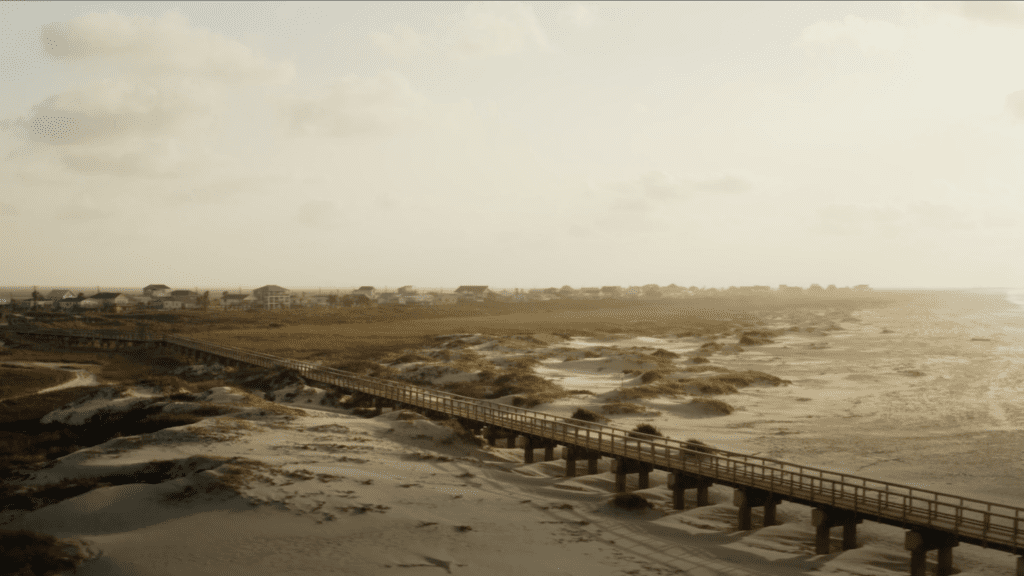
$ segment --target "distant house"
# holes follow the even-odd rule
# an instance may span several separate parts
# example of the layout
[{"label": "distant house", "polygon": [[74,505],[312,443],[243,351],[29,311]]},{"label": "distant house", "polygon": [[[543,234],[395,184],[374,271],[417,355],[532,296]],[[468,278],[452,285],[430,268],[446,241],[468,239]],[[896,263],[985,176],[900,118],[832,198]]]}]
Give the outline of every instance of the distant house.
[{"label": "distant house", "polygon": [[621,297],[623,290],[620,286],[603,286],[600,290],[601,296],[604,298],[616,298]]},{"label": "distant house", "polygon": [[402,305],[406,303],[406,298],[404,295],[397,293],[379,293],[376,299],[379,305]]},{"label": "distant house", "polygon": [[182,300],[169,298],[161,298],[155,299],[151,302],[151,307],[162,310],[179,310],[185,307],[185,304]]},{"label": "distant house", "polygon": [[107,309],[119,309],[132,304],[131,298],[122,293],[106,292],[102,292],[89,297],[92,299],[100,303],[100,307]]},{"label": "distant house", "polygon": [[175,290],[170,292],[169,297],[183,303],[185,307],[193,307],[197,305],[199,296],[197,292],[186,290]]},{"label": "distant house", "polygon": [[582,287],[580,291],[581,296],[586,299],[601,299],[601,289],[596,287]]},{"label": "distant house", "polygon": [[351,307],[363,307],[376,306],[377,304],[376,300],[370,298],[364,294],[359,294],[353,293],[353,294],[342,296],[340,302],[342,306]]},{"label": "distant house", "polygon": [[434,296],[430,294],[406,294],[405,299],[407,304],[430,305],[434,303]]},{"label": "distant house", "polygon": [[57,289],[53,289],[45,297],[46,300],[57,301],[68,298],[72,298],[76,297],[76,294],[70,291]]},{"label": "distant house", "polygon": [[167,297],[172,295],[171,287],[161,284],[153,284],[146,286],[143,290],[143,295],[155,298]]},{"label": "distant house", "polygon": [[56,303],[52,300],[41,297],[37,299],[30,299],[26,300],[27,307],[32,309],[45,308],[50,308]]},{"label": "distant house", "polygon": [[265,309],[276,309],[289,308],[291,303],[291,295],[289,290],[275,285],[267,285],[253,291],[253,296],[255,297],[257,304]]},{"label": "distant house", "polygon": [[222,294],[221,303],[224,309],[248,309],[255,305],[256,301],[256,297],[251,294],[229,294]]},{"label": "distant house", "polygon": [[95,310],[101,307],[101,302],[93,298],[79,297],[75,297],[75,298],[63,299],[57,302],[61,309],[68,310],[85,310],[90,309]]},{"label": "distant house", "polygon": [[493,292],[486,286],[461,286],[455,290],[455,294],[460,301],[471,301],[482,302],[495,296]]},{"label": "distant house", "polygon": [[433,296],[432,303],[435,305],[452,305],[458,303],[458,298],[455,294],[447,293],[436,293],[431,296]]},{"label": "distant house", "polygon": [[401,287],[396,291],[400,294],[407,295],[411,294],[415,294],[418,292],[410,285],[405,286]]},{"label": "distant house", "polygon": [[367,298],[372,300],[376,300],[376,292],[373,286],[363,286],[352,292],[352,295],[361,295]]}]

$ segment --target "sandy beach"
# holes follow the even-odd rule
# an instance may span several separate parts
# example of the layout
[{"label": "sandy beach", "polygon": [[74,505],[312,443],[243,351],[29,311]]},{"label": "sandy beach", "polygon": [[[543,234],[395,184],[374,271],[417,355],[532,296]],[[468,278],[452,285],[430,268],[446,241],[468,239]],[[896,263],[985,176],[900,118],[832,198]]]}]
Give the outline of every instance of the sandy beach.
[{"label": "sandy beach", "polygon": [[[598,474],[564,478],[564,460],[524,464],[522,449],[482,446],[457,435],[451,428],[404,410],[364,419],[345,409],[321,405],[326,391],[307,385],[283,386],[270,394],[281,409],[268,411],[266,401],[229,384],[184,396],[142,386],[95,389],[92,394],[43,418],[76,426],[99,413],[151,408],[170,413],[217,405],[225,412],[193,424],[113,440],[63,457],[24,479],[24,486],[45,486],[72,479],[101,478],[110,484],[35,510],[6,511],[0,518],[4,529],[28,528],[77,542],[87,558],[76,573],[85,575],[288,574],[630,574],[907,574],[909,559],[900,529],[868,522],[860,527],[858,549],[816,556],[809,508],[788,502],[779,507],[779,525],[738,532],[731,488],[712,487],[711,506],[674,511],[665,473],[655,471],[644,494],[654,508],[629,512],[609,505],[615,479],[602,460]],[[752,385],[718,397],[735,407],[727,416],[694,409],[687,395],[636,399],[649,413],[612,416],[617,427],[651,422],[670,437],[699,439],[721,447],[1018,505],[1024,500],[1020,482],[1024,401],[1019,394],[1022,321],[1019,312],[994,300],[965,299],[959,308],[954,294],[917,307],[888,307],[854,312],[837,324],[781,316],[769,328],[783,331],[768,343],[709,353],[708,342],[736,343],[735,337],[661,335],[569,337],[517,347],[506,338],[474,334],[451,334],[440,343],[462,340],[457,350],[473,349],[492,363],[530,354],[541,357],[533,372],[566,387],[590,390],[534,408],[564,417],[580,406],[597,410],[619,391],[641,385],[640,376],[622,370],[648,370],[641,355],[658,349],[672,352],[683,377],[689,359],[702,350],[710,365],[733,371],[759,370],[790,382],[780,385]],[[954,564],[964,575],[1010,574],[1015,560],[1011,555],[964,545],[955,549]],[[424,362],[404,362],[395,369],[423,372]],[[458,373],[440,370],[437,380],[459,382]],[[410,350],[426,358],[439,347]]]}]

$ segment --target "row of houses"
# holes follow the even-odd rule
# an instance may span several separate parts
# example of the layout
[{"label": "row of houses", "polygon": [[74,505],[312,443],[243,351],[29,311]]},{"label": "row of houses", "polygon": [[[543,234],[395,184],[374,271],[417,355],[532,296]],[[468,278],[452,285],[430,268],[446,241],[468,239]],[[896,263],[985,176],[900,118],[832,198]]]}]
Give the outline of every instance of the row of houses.
[{"label": "row of houses", "polygon": [[769,286],[731,286],[725,289],[651,285],[626,287],[612,286],[573,288],[569,286],[523,290],[493,290],[484,285],[464,285],[451,292],[418,290],[410,286],[403,286],[394,291],[379,290],[372,286],[362,286],[346,294],[297,292],[275,285],[267,285],[246,293],[223,292],[218,296],[191,290],[175,290],[164,284],[152,284],[143,288],[141,296],[117,292],[98,292],[90,296],[65,290],[53,290],[44,296],[34,292],[32,299],[16,302],[17,307],[62,310],[99,310],[118,311],[133,308],[140,309],[173,310],[198,308],[234,310],[245,309],[281,309],[301,307],[371,306],[394,305],[449,305],[470,302],[505,301],[541,301],[559,299],[607,299],[680,298],[710,296],[815,296],[824,296],[869,291],[867,284],[842,289],[830,284],[826,289],[814,283],[808,289],[784,285],[774,289]]}]

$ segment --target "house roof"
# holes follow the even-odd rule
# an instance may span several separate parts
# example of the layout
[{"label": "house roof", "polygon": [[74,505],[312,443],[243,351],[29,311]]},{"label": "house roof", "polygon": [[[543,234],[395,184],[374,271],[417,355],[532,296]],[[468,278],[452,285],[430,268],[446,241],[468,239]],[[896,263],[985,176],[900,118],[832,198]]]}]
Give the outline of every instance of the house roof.
[{"label": "house roof", "polygon": [[373,290],[374,290],[374,287],[370,286],[360,286],[362,287],[358,288],[358,291]]},{"label": "house roof", "polygon": [[151,290],[170,289],[170,287],[166,285],[162,284],[152,284],[145,287],[144,290],[149,289]]},{"label": "house roof", "polygon": [[124,294],[120,293],[116,293],[102,292],[94,295],[89,298],[100,300],[110,299],[114,299]]},{"label": "house roof", "polygon": [[456,293],[482,293],[488,290],[488,286],[460,286],[456,291]]},{"label": "house roof", "polygon": [[62,298],[69,293],[73,293],[67,290],[53,289],[46,295],[45,299],[55,299]]},{"label": "house roof", "polygon": [[251,295],[241,294],[227,294],[222,296],[222,299],[227,300],[240,300],[238,301],[249,299],[253,299]]},{"label": "house roof", "polygon": [[256,291],[277,292],[289,292],[289,290],[276,285],[267,285],[257,289]]}]

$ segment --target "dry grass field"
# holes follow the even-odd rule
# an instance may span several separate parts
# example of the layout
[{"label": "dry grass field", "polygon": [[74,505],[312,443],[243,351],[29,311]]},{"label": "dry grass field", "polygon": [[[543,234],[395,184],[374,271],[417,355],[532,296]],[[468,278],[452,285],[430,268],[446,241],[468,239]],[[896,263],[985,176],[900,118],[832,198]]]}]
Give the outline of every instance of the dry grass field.
[{"label": "dry grass field", "polygon": [[129,321],[145,320],[151,330],[178,334],[288,357],[331,364],[378,359],[393,353],[426,347],[437,335],[467,333],[507,336],[540,333],[588,336],[615,334],[642,335],[699,335],[736,334],[762,326],[764,322],[798,313],[817,313],[840,320],[859,308],[890,305],[902,298],[898,295],[870,294],[840,299],[786,299],[762,298],[746,300],[728,298],[672,299],[648,301],[555,301],[531,303],[490,303],[437,307],[383,307],[364,309],[313,309],[246,312],[190,312],[147,315],[143,318],[122,317],[118,320],[130,327]]}]

